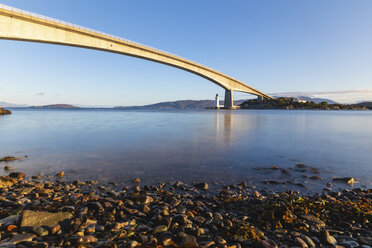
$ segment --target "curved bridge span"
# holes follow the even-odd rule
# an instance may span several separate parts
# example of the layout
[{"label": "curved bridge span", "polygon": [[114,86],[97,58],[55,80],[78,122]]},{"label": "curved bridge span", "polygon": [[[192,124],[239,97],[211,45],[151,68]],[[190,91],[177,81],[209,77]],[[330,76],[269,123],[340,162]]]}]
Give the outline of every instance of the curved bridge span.
[{"label": "curved bridge span", "polygon": [[210,68],[184,58],[153,48],[134,42],[118,37],[58,20],[0,4],[0,39],[24,41],[54,44],[92,49],[135,57],[160,63],[175,67],[195,74],[205,78],[211,81],[225,89],[225,108],[233,108],[233,99],[232,92],[235,91],[245,92],[263,98],[274,99],[272,97],[251,87],[236,79]]}]

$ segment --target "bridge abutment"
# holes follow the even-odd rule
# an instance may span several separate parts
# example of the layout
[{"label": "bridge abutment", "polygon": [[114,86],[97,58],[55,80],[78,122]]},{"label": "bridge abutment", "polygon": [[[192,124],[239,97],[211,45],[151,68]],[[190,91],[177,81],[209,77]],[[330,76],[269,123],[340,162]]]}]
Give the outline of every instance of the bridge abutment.
[{"label": "bridge abutment", "polygon": [[233,91],[231,90],[227,90],[226,88],[225,92],[224,107],[226,109],[232,109],[233,107]]}]

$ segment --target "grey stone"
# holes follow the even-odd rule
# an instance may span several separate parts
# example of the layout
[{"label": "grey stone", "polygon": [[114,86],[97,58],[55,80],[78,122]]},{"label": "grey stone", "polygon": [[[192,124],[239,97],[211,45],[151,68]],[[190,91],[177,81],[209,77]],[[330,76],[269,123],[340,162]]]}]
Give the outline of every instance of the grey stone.
[{"label": "grey stone", "polygon": [[13,215],[9,216],[0,220],[0,226],[6,225],[10,225],[14,224],[18,221],[19,217],[19,215]]},{"label": "grey stone", "polygon": [[18,234],[13,237],[9,242],[13,244],[17,244],[25,241],[31,241],[37,236],[34,234],[27,233],[25,234]]},{"label": "grey stone", "polygon": [[359,244],[355,241],[345,241],[341,242],[338,244],[347,248],[350,248],[359,247]]}]

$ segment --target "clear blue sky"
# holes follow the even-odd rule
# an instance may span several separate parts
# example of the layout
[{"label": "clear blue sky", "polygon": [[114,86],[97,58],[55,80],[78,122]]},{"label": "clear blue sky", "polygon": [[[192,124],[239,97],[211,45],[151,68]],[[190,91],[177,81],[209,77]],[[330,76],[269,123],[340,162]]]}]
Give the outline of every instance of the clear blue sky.
[{"label": "clear blue sky", "polygon": [[[357,92],[359,98],[372,98],[372,1],[368,0],[224,0],[189,0],[185,1],[165,0],[138,0],[134,1],[118,0],[67,0],[61,1],[39,0],[0,0],[4,4],[113,34],[182,56],[221,71],[267,93],[290,92],[309,92],[350,91]],[[160,101],[184,99],[213,99],[216,93],[223,95],[223,90],[209,81],[187,72],[163,65],[135,58],[92,50],[51,45],[0,40],[1,67],[0,92],[0,102],[24,103],[33,105],[59,103],[94,105],[141,105]],[[237,93],[236,98],[245,98],[249,95]]]}]

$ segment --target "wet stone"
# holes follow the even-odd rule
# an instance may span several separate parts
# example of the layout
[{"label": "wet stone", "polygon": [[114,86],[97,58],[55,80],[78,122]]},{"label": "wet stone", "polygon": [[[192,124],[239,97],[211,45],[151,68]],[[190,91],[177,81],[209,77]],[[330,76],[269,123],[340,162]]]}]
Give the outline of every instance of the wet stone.
[{"label": "wet stone", "polygon": [[9,177],[14,178],[17,180],[21,181],[22,180],[25,178],[25,174],[21,172],[13,172],[9,174]]},{"label": "wet stone", "polygon": [[37,242],[39,243],[35,243],[30,246],[33,248],[48,248],[48,246],[49,246],[47,242]]},{"label": "wet stone", "polygon": [[316,245],[314,241],[309,237],[305,235],[301,235],[301,238],[305,241],[308,246],[308,247],[312,248],[316,247]]},{"label": "wet stone", "polygon": [[196,238],[193,236],[190,235],[185,237],[184,236],[181,247],[184,248],[194,248],[198,247],[198,244]]},{"label": "wet stone", "polygon": [[272,240],[270,239],[266,239],[261,242],[262,246],[262,247],[267,248],[278,248],[277,244]]},{"label": "wet stone", "polygon": [[163,225],[159,225],[160,226],[156,226],[154,229],[153,233],[155,234],[168,231],[168,230],[167,226]]},{"label": "wet stone", "polygon": [[198,183],[194,185],[196,188],[204,190],[207,190],[209,187],[207,183],[203,182],[204,183]]},{"label": "wet stone", "polygon": [[308,248],[308,246],[305,241],[300,238],[301,237],[296,237],[295,239],[295,243],[300,247],[304,248]]},{"label": "wet stone", "polygon": [[347,248],[350,248],[359,247],[359,244],[355,241],[345,241],[341,242],[338,244]]},{"label": "wet stone", "polygon": [[19,215],[12,215],[0,220],[0,226],[4,226],[11,225],[15,224],[18,220],[19,219]]},{"label": "wet stone", "polygon": [[325,231],[324,234],[324,238],[327,243],[331,245],[335,245],[337,242],[337,240],[331,235],[330,235],[328,231]]},{"label": "wet stone", "polygon": [[89,210],[100,211],[104,211],[104,208],[100,202],[89,202],[84,205],[84,206],[88,208]]},{"label": "wet stone", "polygon": [[4,170],[7,171],[13,171],[14,169],[14,168],[8,165],[4,167]]},{"label": "wet stone", "polygon": [[27,233],[28,234],[18,234],[13,237],[9,242],[13,244],[17,244],[25,241],[32,241],[36,236],[35,234],[31,234]]},{"label": "wet stone", "polygon": [[38,226],[34,226],[33,228],[32,226],[32,231],[40,237],[47,236],[49,233],[50,232],[46,229],[42,227]]},{"label": "wet stone", "polygon": [[354,182],[354,178],[350,177],[345,177],[343,178],[334,178],[333,181],[340,182],[352,185],[353,183],[354,185],[355,180]]},{"label": "wet stone", "polygon": [[91,235],[86,236],[82,237],[77,240],[77,243],[94,243],[98,241],[99,240],[95,237]]}]

